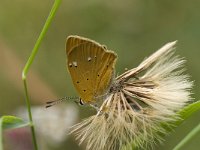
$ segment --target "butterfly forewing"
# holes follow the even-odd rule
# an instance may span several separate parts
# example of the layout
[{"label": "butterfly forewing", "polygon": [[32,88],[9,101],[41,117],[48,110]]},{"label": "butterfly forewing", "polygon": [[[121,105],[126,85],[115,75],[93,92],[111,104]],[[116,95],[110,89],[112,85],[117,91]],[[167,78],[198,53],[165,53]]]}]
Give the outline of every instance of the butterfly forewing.
[{"label": "butterfly forewing", "polygon": [[[73,46],[72,42],[67,42],[71,44],[66,46],[70,46],[73,48],[67,48],[67,50],[71,49],[67,53],[68,57],[68,61],[67,63],[69,72],[70,72],[73,83],[80,96],[83,101],[83,102],[87,103],[94,102],[96,97],[100,96],[106,93],[110,85],[110,83],[112,79],[114,71],[114,66],[117,58],[116,54],[112,52],[107,50],[102,46],[99,44],[94,42],[94,41],[88,40],[90,41],[78,42],[80,43],[74,42],[76,46]],[[76,39],[70,38],[70,41],[77,41]],[[78,37],[73,37],[76,38]]]},{"label": "butterfly forewing", "polygon": [[96,45],[102,46],[100,44],[90,39],[74,35],[70,35],[72,36],[68,36],[66,44],[66,52],[68,56],[69,54],[73,48],[77,46],[82,43],[88,42],[98,44]]}]

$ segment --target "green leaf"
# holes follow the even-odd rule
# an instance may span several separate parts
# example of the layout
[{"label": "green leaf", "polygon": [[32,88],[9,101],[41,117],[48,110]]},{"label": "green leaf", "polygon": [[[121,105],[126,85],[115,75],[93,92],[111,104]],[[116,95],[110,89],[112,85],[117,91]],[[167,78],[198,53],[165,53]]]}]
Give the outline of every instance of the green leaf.
[{"label": "green leaf", "polygon": [[200,101],[196,101],[198,102],[195,102],[187,106],[180,111],[178,113],[182,119],[183,120],[178,120],[176,123],[177,127],[179,125],[185,120],[191,116],[195,113],[199,111],[200,111]]},{"label": "green leaf", "polygon": [[182,110],[179,112],[183,119],[187,119],[189,117],[195,112],[199,111],[200,109],[200,101],[196,101],[198,102],[195,102],[187,106]]},{"label": "green leaf", "polygon": [[20,118],[13,116],[2,116],[0,119],[0,150],[3,150],[3,136],[2,138],[3,134],[3,129],[11,129],[24,127],[29,125],[30,124],[24,121]]},{"label": "green leaf", "polygon": [[[179,114],[182,119],[183,120],[178,120],[176,123],[177,127],[179,125],[185,120],[191,116],[195,113],[199,111],[200,111],[200,101],[196,101],[198,102],[195,102],[187,106],[179,112]],[[190,140],[200,131],[200,123],[198,126],[193,129],[190,133],[183,138],[184,139],[179,142],[181,143],[179,143],[175,146],[173,150],[179,150]]]},{"label": "green leaf", "polygon": [[[177,113],[181,119],[175,120],[177,121],[172,121],[171,123],[167,122],[162,122],[161,125],[162,126],[169,132],[171,132],[174,128],[178,126],[191,116],[195,113],[199,111],[200,109],[200,101],[196,101],[198,102],[195,102],[186,106],[181,110],[178,112]],[[162,135],[160,136],[164,136],[166,135]]]}]

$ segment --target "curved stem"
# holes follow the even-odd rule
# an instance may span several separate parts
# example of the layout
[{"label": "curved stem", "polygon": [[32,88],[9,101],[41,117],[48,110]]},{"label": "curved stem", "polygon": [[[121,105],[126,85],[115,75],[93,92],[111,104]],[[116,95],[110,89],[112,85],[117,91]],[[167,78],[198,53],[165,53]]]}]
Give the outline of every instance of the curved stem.
[{"label": "curved stem", "polygon": [[40,45],[48,29],[50,24],[52,21],[52,20],[54,17],[59,5],[60,5],[61,1],[62,0],[55,0],[54,4],[53,5],[51,10],[47,19],[39,36],[36,42],[29,58],[23,70],[22,75],[22,79],[26,78],[26,76],[32,63],[33,63],[33,61],[38,51]]},{"label": "curved stem", "polygon": [[200,123],[187,135],[186,136],[180,143],[179,141],[179,144],[175,146],[176,147],[172,150],[181,150],[181,147],[182,149],[184,145],[196,135],[200,132]]},{"label": "curved stem", "polygon": [[30,122],[32,138],[35,149],[35,150],[39,150],[38,149],[36,138],[35,131],[33,122],[31,110],[30,99],[28,94],[28,90],[27,85],[26,78],[31,65],[33,62],[38,51],[40,45],[50,25],[61,2],[61,0],[55,0],[55,1],[50,12],[48,17],[40,34],[36,42],[29,58],[22,72],[22,78],[24,86],[25,94],[26,103],[28,111],[29,121]]}]

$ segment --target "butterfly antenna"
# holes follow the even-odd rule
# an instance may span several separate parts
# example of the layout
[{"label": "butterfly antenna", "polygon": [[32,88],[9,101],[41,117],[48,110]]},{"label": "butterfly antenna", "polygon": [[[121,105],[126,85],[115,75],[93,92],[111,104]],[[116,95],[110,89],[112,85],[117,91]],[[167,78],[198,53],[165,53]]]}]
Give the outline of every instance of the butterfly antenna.
[{"label": "butterfly antenna", "polygon": [[60,99],[58,100],[50,101],[46,102],[46,106],[44,107],[48,108],[58,104],[62,102],[64,99]]},{"label": "butterfly antenna", "polygon": [[80,99],[77,97],[64,97],[62,98],[57,100],[49,101],[46,102],[46,106],[44,107],[48,108],[58,104],[64,101],[65,100],[69,100],[74,99],[72,100]]}]

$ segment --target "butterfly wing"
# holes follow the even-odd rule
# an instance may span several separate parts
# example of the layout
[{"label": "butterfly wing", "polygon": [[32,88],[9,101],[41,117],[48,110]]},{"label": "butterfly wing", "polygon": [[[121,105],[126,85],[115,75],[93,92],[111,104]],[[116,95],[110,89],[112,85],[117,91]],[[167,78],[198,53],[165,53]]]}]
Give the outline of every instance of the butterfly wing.
[{"label": "butterfly wing", "polygon": [[69,72],[70,72],[73,83],[80,96],[84,103],[87,103],[94,102],[96,97],[103,95],[108,89],[113,76],[114,71],[114,67],[117,57],[117,56],[114,52],[106,50],[104,47],[97,43],[93,41],[83,41],[78,44],[76,42],[75,46],[69,45],[73,47],[71,49],[67,47],[67,53],[68,61],[67,63]]},{"label": "butterfly wing", "polygon": [[66,44],[66,54],[68,55],[74,47],[75,47],[82,43],[88,42],[97,44],[98,46],[102,46],[100,44],[90,39],[82,37],[75,35],[70,35],[72,36],[68,36]]}]

